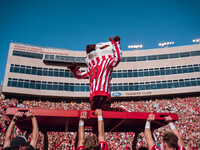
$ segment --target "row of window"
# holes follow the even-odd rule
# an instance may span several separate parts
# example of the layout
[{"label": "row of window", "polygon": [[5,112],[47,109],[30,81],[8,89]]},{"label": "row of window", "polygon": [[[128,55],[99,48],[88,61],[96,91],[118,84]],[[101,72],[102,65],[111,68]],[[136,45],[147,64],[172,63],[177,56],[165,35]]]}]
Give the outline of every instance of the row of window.
[{"label": "row of window", "polygon": [[[191,51],[189,52],[184,52],[176,53],[166,54],[154,55],[142,56],[124,57],[122,58],[121,62],[130,62],[145,61],[158,60],[167,59],[171,59],[187,57],[200,56],[200,51]],[[43,59],[43,54],[37,53],[25,52],[23,51],[13,50],[13,55],[16,56],[26,57],[30,58],[41,59],[50,61],[67,62],[71,62],[75,61],[81,63],[85,63],[85,57],[78,57],[66,56],[54,55],[44,54],[44,58]]]},{"label": "row of window", "polygon": [[[199,64],[195,64],[193,65],[175,66],[171,67],[155,68],[144,69],[132,70],[114,70],[112,76],[114,78],[119,78],[138,77],[157,76],[163,75],[167,75],[178,74],[187,73],[200,72],[200,66]],[[28,66],[21,65],[11,64],[10,68],[10,72],[26,74],[29,74],[43,76],[64,77],[74,78],[71,72],[69,70],[65,69],[61,69],[45,68],[38,67]]]},{"label": "row of window", "polygon": [[[151,90],[162,89],[177,88],[195,86],[200,86],[200,78],[189,78],[187,79],[172,80],[162,81],[145,82],[135,83],[115,83],[111,84],[111,91],[134,91]],[[31,89],[44,90],[66,91],[79,92],[77,91],[88,92],[90,91],[89,84],[81,83],[72,83],[52,82],[40,81],[28,80],[12,78],[9,78],[8,81],[7,86],[10,87],[27,88]]]}]

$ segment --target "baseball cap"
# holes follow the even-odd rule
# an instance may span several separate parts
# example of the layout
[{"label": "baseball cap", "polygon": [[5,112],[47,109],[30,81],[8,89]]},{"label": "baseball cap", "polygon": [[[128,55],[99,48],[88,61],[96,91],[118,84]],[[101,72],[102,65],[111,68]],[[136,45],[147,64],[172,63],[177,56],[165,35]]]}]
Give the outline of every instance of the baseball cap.
[{"label": "baseball cap", "polygon": [[14,138],[11,142],[11,148],[18,148],[20,145],[25,146],[23,145],[28,145],[31,143],[25,138],[27,137],[22,136],[18,136]]}]

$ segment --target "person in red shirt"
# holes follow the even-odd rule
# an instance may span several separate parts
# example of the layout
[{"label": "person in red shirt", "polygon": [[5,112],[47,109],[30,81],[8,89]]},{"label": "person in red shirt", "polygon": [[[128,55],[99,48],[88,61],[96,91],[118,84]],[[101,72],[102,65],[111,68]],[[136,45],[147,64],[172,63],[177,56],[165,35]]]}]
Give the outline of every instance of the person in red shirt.
[{"label": "person in red shirt", "polygon": [[[164,118],[166,119],[165,120],[168,124],[172,132],[168,132],[164,134],[163,139],[163,146],[164,150],[184,150],[183,145],[183,143],[178,131],[173,123],[172,123],[173,121],[171,117],[172,116],[168,116]],[[155,115],[154,114],[150,114],[149,117],[146,122],[145,129],[145,133],[144,131],[146,142],[147,140],[148,148],[150,150],[162,150],[156,146],[154,141],[152,137],[152,134],[150,129],[151,121],[152,123],[155,119]]]},{"label": "person in red shirt", "polygon": [[102,110],[101,109],[97,109],[96,108],[95,113],[98,117],[98,139],[94,134],[93,136],[89,135],[85,138],[84,137],[84,120],[87,119],[87,112],[85,111],[81,112],[80,120],[79,121],[78,136],[78,140],[77,149],[75,150],[108,150],[108,146],[106,142],[105,134],[104,129],[104,123],[102,114]]},{"label": "person in red shirt", "polygon": [[89,79],[90,83],[90,94],[91,110],[102,109],[102,110],[117,111],[128,111],[124,108],[126,107],[118,108],[110,108],[111,104],[111,99],[110,82],[112,78],[112,74],[113,68],[117,66],[122,58],[120,44],[120,37],[118,36],[114,36],[113,39],[109,38],[110,42],[100,43],[95,45],[95,44],[88,45],[86,48],[87,57],[86,58],[86,63],[89,67],[83,72],[79,71],[80,66],[77,66],[76,62],[74,62],[68,66],[68,69],[70,69],[75,78],[80,79]]}]

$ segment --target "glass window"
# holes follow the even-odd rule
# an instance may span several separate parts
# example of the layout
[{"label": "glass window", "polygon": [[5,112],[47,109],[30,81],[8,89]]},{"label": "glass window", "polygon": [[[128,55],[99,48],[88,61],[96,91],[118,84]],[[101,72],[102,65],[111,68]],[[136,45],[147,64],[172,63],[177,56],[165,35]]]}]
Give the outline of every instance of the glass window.
[{"label": "glass window", "polygon": [[37,73],[37,68],[36,67],[32,67],[32,71],[31,74],[36,75]]},{"label": "glass window", "polygon": [[113,85],[113,91],[117,91],[117,85]]},{"label": "glass window", "polygon": [[24,80],[20,79],[19,79],[17,88],[18,87],[23,87],[23,81]]},{"label": "glass window", "polygon": [[14,66],[10,66],[10,72],[14,72]]},{"label": "glass window", "polygon": [[197,86],[197,82],[194,80],[192,80],[191,83],[192,86]]},{"label": "glass window", "polygon": [[191,86],[191,82],[189,81],[185,81],[185,83],[186,87],[187,87]]},{"label": "glass window", "polygon": [[63,71],[65,70],[59,72],[59,77],[64,77],[65,72]]},{"label": "glass window", "polygon": [[146,56],[138,56],[137,59],[137,61],[146,61],[147,60]]},{"label": "glass window", "polygon": [[40,90],[41,86],[41,82],[40,81],[36,81],[36,89]]},{"label": "glass window", "polygon": [[164,59],[168,59],[168,54],[161,54],[163,55],[158,55],[158,59],[161,59],[159,60]]},{"label": "glass window", "polygon": [[127,57],[127,62],[135,62],[136,61],[136,57]]},{"label": "glass window", "polygon": [[194,69],[195,72],[199,72],[200,70],[200,68],[197,66],[195,66]]},{"label": "glass window", "polygon": [[25,74],[31,74],[31,66],[26,66],[25,70]]},{"label": "glass window", "polygon": [[139,86],[140,90],[145,90],[145,85],[144,84],[140,84]]},{"label": "glass window", "polygon": [[144,76],[149,76],[149,72],[147,71],[145,71],[144,74]]},{"label": "glass window", "polygon": [[119,85],[118,87],[118,91],[123,91],[123,85]]},{"label": "glass window", "polygon": [[164,68],[160,68],[160,75],[165,75],[165,72]]},{"label": "glass window", "polygon": [[137,71],[133,71],[133,77],[138,77],[138,75]]},{"label": "glass window", "polygon": [[157,55],[150,55],[146,57],[148,58],[146,59],[151,60],[157,60]]},{"label": "glass window", "polygon": [[82,92],[86,91],[86,89],[85,84],[81,84],[81,90]]},{"label": "glass window", "polygon": [[128,77],[132,77],[132,70],[128,70]]},{"label": "glass window", "polygon": [[183,72],[182,68],[178,68],[177,71],[178,74],[181,74]]},{"label": "glass window", "polygon": [[69,70],[65,70],[65,77],[69,77]]},{"label": "glass window", "polygon": [[190,72],[194,72],[194,68],[193,67],[189,67],[188,70]]},{"label": "glass window", "polygon": [[190,53],[188,52],[182,52],[181,54],[180,52],[180,57],[189,57],[190,55]]},{"label": "glass window", "polygon": [[47,85],[46,82],[42,82],[42,89],[45,90],[47,89]]},{"label": "glass window", "polygon": [[62,83],[59,83],[58,88],[59,91],[63,91],[64,86],[63,85]]},{"label": "glass window", "polygon": [[25,66],[21,66],[20,69],[20,73],[25,73]]},{"label": "glass window", "polygon": [[117,74],[116,71],[113,71],[112,76],[112,78],[117,78]]},{"label": "glass window", "polygon": [[192,51],[194,52],[190,52],[191,56],[200,56],[200,51]]},{"label": "glass window", "polygon": [[155,74],[156,76],[160,75],[160,71],[159,70],[155,70]]},{"label": "glass window", "polygon": [[154,71],[149,71],[149,75],[152,76],[154,76]]},{"label": "glass window", "polygon": [[24,84],[24,88],[29,88],[30,85],[29,80],[25,80]]},{"label": "glass window", "polygon": [[64,91],[69,91],[69,84],[68,83],[64,83]]},{"label": "glass window", "polygon": [[173,87],[176,88],[180,87],[179,82],[173,82]]},{"label": "glass window", "polygon": [[158,89],[162,89],[162,84],[160,83],[158,84],[156,84],[156,88]]},{"label": "glass window", "polygon": [[177,74],[176,69],[171,69],[171,73],[173,74]]},{"label": "glass window", "polygon": [[58,83],[57,82],[53,82],[53,90],[58,90]]},{"label": "glass window", "polygon": [[79,84],[76,83],[75,86],[75,90],[73,91],[80,91],[80,89],[81,89]]},{"label": "glass window", "polygon": [[129,91],[133,91],[134,89],[133,83],[129,83]]},{"label": "glass window", "polygon": [[166,69],[165,71],[166,75],[170,75],[171,74],[171,70],[170,69]]},{"label": "glass window", "polygon": [[8,80],[7,86],[9,86],[7,87],[11,86],[11,80]]},{"label": "glass window", "polygon": [[59,75],[58,69],[54,69],[54,76],[56,77],[60,76]]},{"label": "glass window", "polygon": [[53,69],[50,68],[48,72],[48,76],[53,76]]},{"label": "glass window", "polygon": [[89,92],[90,91],[90,87],[89,84],[86,84],[86,91]]},{"label": "glass window", "polygon": [[19,66],[15,66],[14,69],[14,71],[15,73],[19,73]]},{"label": "glass window", "polygon": [[162,83],[162,88],[167,88],[167,83]]},{"label": "glass window", "polygon": [[183,73],[188,73],[188,68],[184,67],[183,69],[182,67]]},{"label": "glass window", "polygon": [[156,84],[151,84],[151,89],[156,89]]},{"label": "glass window", "polygon": [[143,71],[139,71],[139,73],[138,71],[139,77],[143,77],[144,76],[144,72]]},{"label": "glass window", "polygon": [[35,87],[35,81],[33,80],[31,80],[30,84],[30,88],[34,89]]},{"label": "glass window", "polygon": [[41,76],[42,74],[42,68],[38,68],[37,71],[37,75]]},{"label": "glass window", "polygon": [[138,83],[135,83],[134,86],[135,91],[139,91],[139,87]]},{"label": "glass window", "polygon": [[124,70],[123,73],[123,77],[126,78],[127,78],[128,74],[127,75],[127,70]]},{"label": "glass window", "polygon": [[72,78],[74,77],[72,73],[73,72],[69,72],[69,77]]},{"label": "glass window", "polygon": [[197,85],[200,86],[200,79],[197,79]]},{"label": "glass window", "polygon": [[151,85],[146,83],[145,85],[145,89],[148,90],[152,87],[149,86]]},{"label": "glass window", "polygon": [[171,53],[173,54],[169,54],[169,59],[174,58],[179,58],[179,54],[177,53]]},{"label": "glass window", "polygon": [[118,78],[122,78],[122,72],[117,72],[118,74]]},{"label": "glass window", "polygon": [[72,83],[70,83],[70,91],[74,91],[74,84]]},{"label": "glass window", "polygon": [[52,82],[48,82],[47,86],[47,90],[53,90],[53,83]]},{"label": "glass window", "polygon": [[43,68],[42,74],[43,76],[47,76],[48,72],[48,69],[47,68]]},{"label": "glass window", "polygon": [[17,87],[17,79],[13,79],[11,83],[12,88],[13,87]]}]

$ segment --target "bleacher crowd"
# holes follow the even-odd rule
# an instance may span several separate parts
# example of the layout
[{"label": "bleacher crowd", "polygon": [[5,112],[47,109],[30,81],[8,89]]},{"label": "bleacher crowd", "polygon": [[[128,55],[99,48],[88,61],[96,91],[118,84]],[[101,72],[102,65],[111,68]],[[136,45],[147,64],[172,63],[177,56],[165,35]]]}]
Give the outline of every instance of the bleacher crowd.
[{"label": "bleacher crowd", "polygon": [[[179,120],[175,122],[175,124],[181,136],[184,143],[185,148],[191,150],[196,150],[200,149],[200,97],[187,97],[183,98],[165,99],[160,99],[144,101],[130,101],[116,102],[112,103],[112,107],[118,107],[121,105],[125,106],[129,111],[134,112],[158,112],[177,113],[179,117]],[[63,102],[33,101],[26,100],[21,103],[15,99],[5,99],[1,98],[0,101],[0,150],[2,149],[5,133],[8,127],[10,122],[9,118],[5,115],[6,109],[9,107],[34,108],[47,109],[72,110],[90,110],[90,104],[85,102],[79,103],[74,102],[68,103]],[[48,132],[49,148],[50,150],[57,149],[65,150],[66,149],[75,149],[74,146],[76,135],[76,133],[70,132]],[[106,133],[106,138],[109,148],[113,150],[120,150],[131,149],[135,133],[134,132],[126,133],[122,133],[116,132],[114,133]],[[162,142],[162,137],[166,131],[171,130],[166,126],[155,130],[153,134],[155,139],[156,145],[160,145]],[[146,141],[144,137],[144,133],[140,133],[137,143],[137,148],[142,147],[147,147]],[[37,149],[44,149],[43,145],[44,139],[44,135],[40,132],[38,142]],[[26,134],[21,131],[15,127],[13,136]],[[91,132],[86,134],[92,134]]]}]

